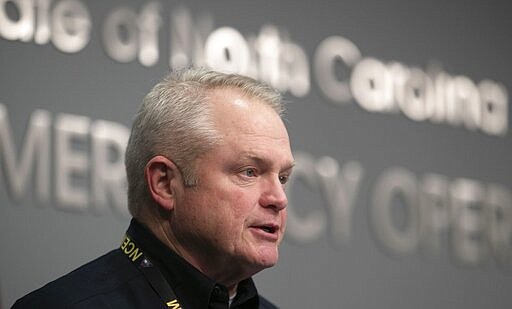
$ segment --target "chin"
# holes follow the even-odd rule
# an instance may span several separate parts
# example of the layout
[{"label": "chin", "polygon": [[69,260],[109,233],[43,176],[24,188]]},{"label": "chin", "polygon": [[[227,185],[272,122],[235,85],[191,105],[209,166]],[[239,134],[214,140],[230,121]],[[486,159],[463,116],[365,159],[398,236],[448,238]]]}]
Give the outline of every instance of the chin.
[{"label": "chin", "polygon": [[273,248],[265,247],[260,249],[258,253],[258,263],[261,267],[262,269],[271,267],[275,265],[277,263],[278,259],[278,252],[277,248]]}]

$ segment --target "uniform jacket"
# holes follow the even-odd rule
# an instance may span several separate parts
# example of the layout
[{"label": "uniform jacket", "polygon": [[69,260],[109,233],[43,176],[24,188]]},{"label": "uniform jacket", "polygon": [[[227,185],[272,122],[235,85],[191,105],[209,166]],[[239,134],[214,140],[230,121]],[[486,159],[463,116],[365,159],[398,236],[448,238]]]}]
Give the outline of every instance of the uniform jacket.
[{"label": "uniform jacket", "polygon": [[[13,305],[12,309],[37,308],[71,308],[75,309],[88,308],[102,309],[107,308],[121,308],[126,309],[133,308],[212,309],[228,309],[228,294],[226,288],[212,281],[162,243],[147,229],[135,220],[132,220],[126,236],[119,248],[112,251],[31,293],[20,299]],[[249,278],[239,283],[237,295],[232,304],[231,308],[238,309],[272,309],[276,307],[258,294],[252,279]],[[152,266],[156,267],[162,279],[178,299],[167,306],[168,300],[163,299],[140,266],[142,262],[146,262],[145,257],[150,257]]]}]

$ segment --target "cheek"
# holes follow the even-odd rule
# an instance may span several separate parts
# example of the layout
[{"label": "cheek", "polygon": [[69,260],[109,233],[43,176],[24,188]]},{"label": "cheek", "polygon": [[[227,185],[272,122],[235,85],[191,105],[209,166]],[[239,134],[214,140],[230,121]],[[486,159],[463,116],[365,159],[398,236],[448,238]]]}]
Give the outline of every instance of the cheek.
[{"label": "cheek", "polygon": [[257,208],[258,202],[258,193],[255,187],[240,187],[230,183],[217,183],[216,188],[211,188],[193,200],[188,201],[194,205],[190,205],[196,214],[192,214],[197,223],[203,224],[211,230],[215,230],[222,234],[238,235],[244,229],[246,222]]},{"label": "cheek", "polygon": [[236,217],[242,217],[250,212],[258,203],[257,194],[250,188],[244,188],[234,187],[224,192],[223,199],[226,204],[229,204],[230,208],[233,212]]},{"label": "cheek", "polygon": [[197,233],[209,230],[209,226],[213,223],[211,219],[215,214],[212,203],[213,199],[207,198],[212,195],[204,194],[198,194],[194,193],[189,193],[176,210],[176,220],[182,225]]},{"label": "cheek", "polygon": [[281,220],[282,232],[283,237],[286,230],[287,214],[287,209],[285,209],[281,211]]},{"label": "cheek", "polygon": [[210,192],[210,194],[204,195],[199,202],[202,206],[201,209],[206,220],[210,221],[210,224],[222,229],[222,230],[227,231],[229,226],[233,226],[235,228],[245,219],[247,210],[246,209],[246,201],[247,197],[244,192],[237,188],[230,188],[227,186]]}]

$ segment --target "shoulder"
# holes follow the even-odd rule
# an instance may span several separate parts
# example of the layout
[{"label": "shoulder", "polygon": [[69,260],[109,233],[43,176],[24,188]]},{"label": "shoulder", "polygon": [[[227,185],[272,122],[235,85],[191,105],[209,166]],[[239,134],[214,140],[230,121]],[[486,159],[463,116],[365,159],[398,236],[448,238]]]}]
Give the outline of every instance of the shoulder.
[{"label": "shoulder", "polygon": [[260,295],[259,298],[259,308],[262,309],[277,309],[279,308],[272,303]]},{"label": "shoulder", "polygon": [[114,297],[116,293],[128,293],[132,289],[139,288],[140,284],[146,284],[142,275],[119,250],[114,250],[90,262],[18,300],[13,306],[12,309],[31,308],[81,308],[79,304],[85,302],[94,305],[89,301],[101,298],[104,303],[104,295],[110,295]]}]

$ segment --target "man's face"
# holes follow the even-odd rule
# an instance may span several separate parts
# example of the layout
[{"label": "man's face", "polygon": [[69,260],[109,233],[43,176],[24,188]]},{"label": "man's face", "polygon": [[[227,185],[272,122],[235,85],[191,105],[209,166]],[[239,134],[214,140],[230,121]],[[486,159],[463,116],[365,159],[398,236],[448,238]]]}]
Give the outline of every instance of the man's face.
[{"label": "man's face", "polygon": [[278,246],[284,234],[285,228],[287,199],[284,190],[284,184],[290,175],[293,164],[293,160],[287,132],[279,116],[269,107],[255,99],[242,96],[237,90],[227,89],[218,89],[213,91],[211,98],[216,128],[222,137],[221,143],[196,161],[195,169],[199,180],[197,186],[184,188],[177,196],[172,225],[175,237],[180,241],[181,249],[201,267],[219,267],[218,272],[224,272],[221,266],[228,267],[234,271],[241,271],[249,276],[276,263],[278,258]]}]

